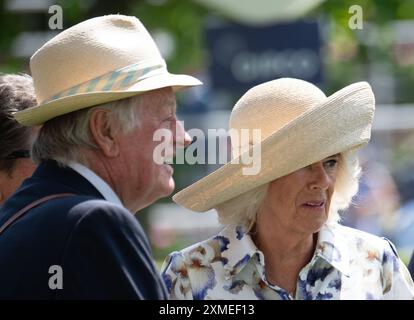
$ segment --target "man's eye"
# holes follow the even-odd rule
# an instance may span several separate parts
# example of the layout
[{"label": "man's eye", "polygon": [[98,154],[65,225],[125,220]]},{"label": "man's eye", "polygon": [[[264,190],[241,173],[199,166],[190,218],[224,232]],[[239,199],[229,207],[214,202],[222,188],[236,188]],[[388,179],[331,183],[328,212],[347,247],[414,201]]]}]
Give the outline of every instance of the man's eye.
[{"label": "man's eye", "polygon": [[174,127],[175,123],[175,115],[172,115],[168,117],[163,120],[161,125],[166,128],[171,129]]},{"label": "man's eye", "polygon": [[164,121],[170,121],[174,120],[175,116],[176,115],[171,114],[173,115],[169,115],[167,118],[166,117]]}]

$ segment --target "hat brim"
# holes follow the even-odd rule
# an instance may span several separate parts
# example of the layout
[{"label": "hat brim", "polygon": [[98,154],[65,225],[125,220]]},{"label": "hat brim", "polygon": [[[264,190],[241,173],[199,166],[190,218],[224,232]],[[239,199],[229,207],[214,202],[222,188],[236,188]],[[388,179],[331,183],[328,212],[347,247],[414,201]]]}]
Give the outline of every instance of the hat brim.
[{"label": "hat brim", "polygon": [[[318,105],[304,113],[241,155],[212,173],[179,192],[172,198],[176,203],[194,211],[203,212],[215,207],[254,188],[272,181],[325,158],[364,145],[370,140],[371,126],[375,108],[375,100],[370,86],[365,82],[360,82],[346,87],[327,98],[324,103]],[[243,175],[243,169],[251,166],[242,164],[242,159],[246,159],[246,154],[257,152],[257,148],[261,148],[261,170],[255,175]]]},{"label": "hat brim", "polygon": [[175,92],[185,87],[197,86],[203,84],[199,80],[191,76],[185,75],[180,75],[165,73],[145,79],[121,91],[103,91],[78,94],[61,98],[15,113],[15,117],[18,122],[23,125],[28,126],[40,125],[49,120],[62,115],[85,108],[105,103],[130,97],[138,94],[157,89],[168,87],[172,87]]}]

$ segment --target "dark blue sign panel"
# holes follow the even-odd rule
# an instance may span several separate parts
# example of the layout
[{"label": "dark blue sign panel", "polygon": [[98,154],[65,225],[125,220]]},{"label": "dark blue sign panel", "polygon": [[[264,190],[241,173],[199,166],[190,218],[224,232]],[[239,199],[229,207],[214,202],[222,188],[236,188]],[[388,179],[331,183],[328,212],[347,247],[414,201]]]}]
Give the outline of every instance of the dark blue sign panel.
[{"label": "dark blue sign panel", "polygon": [[321,42],[318,22],[293,22],[264,27],[254,27],[232,24],[216,26],[211,26],[206,29],[206,37],[208,48],[210,52],[210,64],[209,68],[213,86],[218,89],[246,90],[260,83],[282,77],[290,77],[302,79],[320,85],[322,81],[322,69],[320,53]]}]

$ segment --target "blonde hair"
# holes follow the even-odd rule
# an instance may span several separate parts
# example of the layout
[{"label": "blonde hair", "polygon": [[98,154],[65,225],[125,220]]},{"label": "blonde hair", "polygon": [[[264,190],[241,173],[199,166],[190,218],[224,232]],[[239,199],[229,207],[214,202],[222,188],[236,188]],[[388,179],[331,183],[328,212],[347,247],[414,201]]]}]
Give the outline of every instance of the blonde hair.
[{"label": "blonde hair", "polygon": [[[331,200],[327,224],[337,224],[340,220],[340,211],[347,209],[352,202],[352,199],[358,191],[361,169],[355,150],[350,150],[340,154],[341,158],[339,162],[338,173],[336,179],[334,192]],[[269,183],[267,183],[251,190],[225,202],[216,207],[220,223],[227,225],[243,226],[250,232],[256,221],[256,215],[266,195]]]}]

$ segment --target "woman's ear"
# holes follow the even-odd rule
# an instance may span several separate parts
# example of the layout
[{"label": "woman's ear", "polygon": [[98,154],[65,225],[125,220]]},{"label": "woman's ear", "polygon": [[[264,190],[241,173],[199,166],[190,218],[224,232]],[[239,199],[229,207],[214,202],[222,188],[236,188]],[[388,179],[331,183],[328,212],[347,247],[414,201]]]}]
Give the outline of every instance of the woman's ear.
[{"label": "woman's ear", "polygon": [[98,108],[92,112],[90,119],[89,126],[92,137],[95,143],[103,154],[108,157],[113,158],[118,156],[120,152],[118,143],[116,137],[117,131],[115,127],[111,118],[109,110],[101,109]]}]

